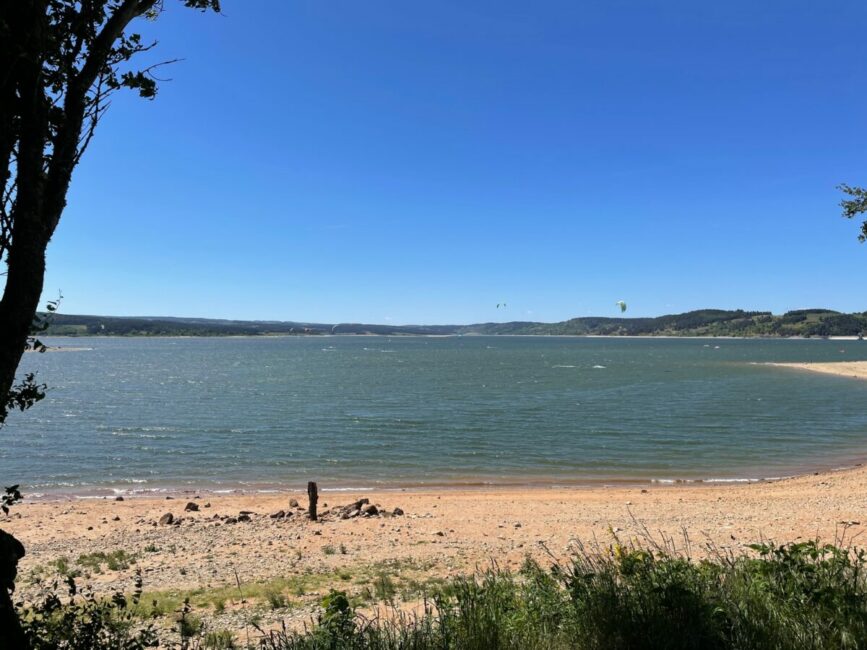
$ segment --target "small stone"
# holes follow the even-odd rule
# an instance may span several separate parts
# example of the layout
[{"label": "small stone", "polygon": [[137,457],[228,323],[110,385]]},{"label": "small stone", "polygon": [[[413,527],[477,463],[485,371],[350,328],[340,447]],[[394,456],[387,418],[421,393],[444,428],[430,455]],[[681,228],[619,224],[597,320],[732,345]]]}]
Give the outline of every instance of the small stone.
[{"label": "small stone", "polygon": [[159,525],[171,525],[175,519],[171,513],[166,513],[158,521]]},{"label": "small stone", "polygon": [[251,521],[251,516],[250,518],[249,514],[242,513],[237,517],[237,521],[240,522],[247,522]]},{"label": "small stone", "polygon": [[165,500],[172,500],[175,498],[171,496],[167,496],[166,495]]},{"label": "small stone", "polygon": [[647,494],[648,492],[648,490],[646,489],[642,489],[641,492],[643,494]]},{"label": "small stone", "polygon": [[280,510],[270,515],[270,518],[275,519],[280,519],[285,518],[286,514],[284,510]]},{"label": "small stone", "polygon": [[120,517],[119,516],[115,516],[112,520],[113,521],[120,521]]},{"label": "small stone", "polygon": [[392,515],[396,516],[400,516],[404,515],[404,511],[399,507],[394,508]]},{"label": "small stone", "polygon": [[115,501],[119,501],[120,502],[124,501],[124,497],[122,496],[117,496],[115,499]]},{"label": "small stone", "polygon": [[376,516],[379,512],[378,508],[373,504],[367,504],[361,507],[361,513],[366,516]]},{"label": "small stone", "polygon": [[184,509],[187,512],[194,512],[199,511],[199,505],[191,501],[187,503]]},{"label": "small stone", "polygon": [[445,533],[441,531],[437,531],[435,534],[436,536],[443,537],[445,536]]},{"label": "small stone", "polygon": [[299,503],[296,498],[291,498],[289,501],[289,506],[295,508],[299,507]]},{"label": "small stone", "polygon": [[239,512],[239,515],[247,515],[247,516],[256,514],[252,511],[243,510]]}]

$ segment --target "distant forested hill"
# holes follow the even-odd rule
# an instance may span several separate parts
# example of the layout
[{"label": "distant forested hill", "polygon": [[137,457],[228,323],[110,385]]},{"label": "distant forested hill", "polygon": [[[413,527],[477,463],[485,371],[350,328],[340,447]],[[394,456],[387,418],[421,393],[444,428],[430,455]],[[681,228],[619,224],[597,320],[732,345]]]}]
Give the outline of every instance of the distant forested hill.
[{"label": "distant forested hill", "polygon": [[356,324],[352,323],[330,324],[284,321],[254,321],[169,317],[123,317],[55,314],[45,335],[73,336],[230,336],[356,334],[381,334],[385,335],[454,334],[456,328],[452,326],[396,326]]},{"label": "distant forested hill", "polygon": [[621,318],[585,317],[554,323],[516,321],[504,323],[485,323],[469,325],[401,326],[349,323],[329,324],[283,321],[251,321],[163,317],[130,317],[55,315],[46,335],[87,336],[177,336],[294,335],[354,334],[361,335],[521,335],[732,336],[811,337],[867,335],[867,312],[847,314],[825,309],[795,310],[780,316],[765,312],[749,312],[741,310],[714,310],[710,309],[650,318]]},{"label": "distant forested hill", "polygon": [[473,325],[463,329],[488,334],[610,335],[639,336],[730,336],[751,337],[758,336],[781,337],[799,336],[806,337],[841,336],[854,336],[867,334],[867,313],[846,314],[824,309],[791,311],[779,317],[767,312],[748,312],[740,310],[700,310],[651,318],[615,318],[593,317],[577,318],[557,323],[513,323]]}]

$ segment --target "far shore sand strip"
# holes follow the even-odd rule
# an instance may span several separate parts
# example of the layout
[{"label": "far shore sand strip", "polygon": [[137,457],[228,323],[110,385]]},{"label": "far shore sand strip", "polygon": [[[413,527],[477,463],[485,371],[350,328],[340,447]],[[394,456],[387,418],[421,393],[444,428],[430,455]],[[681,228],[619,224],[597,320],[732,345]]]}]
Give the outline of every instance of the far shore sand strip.
[{"label": "far shore sand strip", "polygon": [[798,363],[768,363],[765,365],[803,370],[820,373],[859,379],[863,380],[867,379],[867,361],[847,361],[845,362],[820,362]]}]

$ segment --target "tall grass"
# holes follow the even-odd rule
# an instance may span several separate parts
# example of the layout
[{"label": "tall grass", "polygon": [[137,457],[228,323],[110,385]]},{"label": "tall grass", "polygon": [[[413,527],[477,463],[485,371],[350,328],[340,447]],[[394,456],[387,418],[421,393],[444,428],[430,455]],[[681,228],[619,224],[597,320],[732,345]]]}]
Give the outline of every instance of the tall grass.
[{"label": "tall grass", "polygon": [[394,610],[368,620],[354,613],[341,593],[333,592],[317,627],[303,633],[275,633],[263,641],[263,647],[273,650],[313,650],[332,648],[381,650],[475,649],[554,649],[623,650],[640,648],[683,649],[743,649],[806,650],[867,648],[867,590],[864,552],[815,542],[782,545],[753,545],[751,555],[734,556],[720,553],[699,562],[665,547],[645,548],[616,544],[600,553],[580,549],[568,564],[555,564],[549,571],[529,560],[517,575],[494,569],[472,579],[457,579],[447,593],[426,601],[423,613],[411,617]]}]

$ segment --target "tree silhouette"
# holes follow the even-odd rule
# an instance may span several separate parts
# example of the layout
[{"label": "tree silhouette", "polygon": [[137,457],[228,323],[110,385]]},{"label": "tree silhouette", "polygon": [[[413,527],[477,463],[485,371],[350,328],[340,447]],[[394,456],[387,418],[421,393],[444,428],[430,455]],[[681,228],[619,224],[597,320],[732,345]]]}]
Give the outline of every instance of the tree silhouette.
[{"label": "tree silhouette", "polygon": [[[39,347],[31,333],[41,322],[36,313],[43,288],[46,248],[61,218],[73,172],[89,144],[109,104],[107,99],[120,88],[132,89],[148,100],[158,92],[153,66],[142,69],[134,67],[135,56],[152,49],[156,44],[143,42],[139,34],[127,31],[136,19],[157,19],[164,8],[164,0],[0,0],[0,261],[6,264],[5,283],[0,304],[0,427],[12,409],[27,409],[44,397],[44,388],[32,373],[16,381],[16,373],[24,351]],[[17,561],[24,549],[12,536],[0,531],[0,634],[10,648],[24,647],[23,637],[9,595]],[[220,11],[220,0],[179,0],[184,6],[203,11]]]}]

